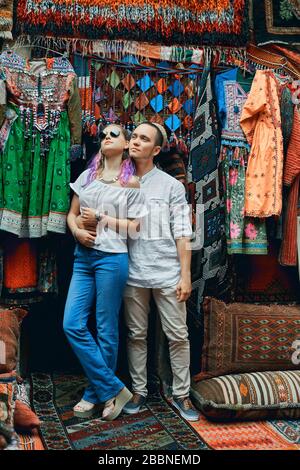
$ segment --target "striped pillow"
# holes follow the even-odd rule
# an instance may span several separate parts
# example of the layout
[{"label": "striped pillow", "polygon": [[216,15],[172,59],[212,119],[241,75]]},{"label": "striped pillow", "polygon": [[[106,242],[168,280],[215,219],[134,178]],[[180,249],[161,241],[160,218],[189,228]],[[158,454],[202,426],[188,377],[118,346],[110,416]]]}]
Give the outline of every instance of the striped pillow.
[{"label": "striped pillow", "polygon": [[300,371],[271,371],[265,372],[247,373],[235,375],[226,375],[198,382],[193,382],[191,393],[197,407],[209,418],[215,420],[238,420],[276,418],[300,418]]}]

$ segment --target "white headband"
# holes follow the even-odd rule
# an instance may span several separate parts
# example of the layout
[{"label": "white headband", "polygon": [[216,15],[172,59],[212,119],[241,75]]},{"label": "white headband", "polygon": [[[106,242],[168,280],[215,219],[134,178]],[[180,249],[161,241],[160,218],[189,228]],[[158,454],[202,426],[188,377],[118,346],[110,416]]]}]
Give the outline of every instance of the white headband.
[{"label": "white headband", "polygon": [[161,124],[153,122],[152,124],[156,126],[159,131],[161,132],[163,139],[162,148],[166,146],[168,142],[168,139],[167,134],[165,129]]}]

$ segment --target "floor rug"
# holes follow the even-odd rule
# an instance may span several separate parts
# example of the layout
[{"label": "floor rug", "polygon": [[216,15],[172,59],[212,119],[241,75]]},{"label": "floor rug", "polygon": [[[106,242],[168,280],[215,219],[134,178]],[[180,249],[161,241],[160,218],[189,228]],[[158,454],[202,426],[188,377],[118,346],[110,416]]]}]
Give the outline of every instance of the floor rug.
[{"label": "floor rug", "polygon": [[157,394],[150,396],[144,409],[137,415],[127,415],[123,414],[117,419],[112,422],[101,421],[100,415],[94,415],[93,419],[86,420],[73,417],[72,407],[81,397],[86,384],[85,378],[77,375],[49,374],[34,373],[31,377],[32,383],[32,402],[34,410],[41,421],[41,434],[45,448],[49,450],[143,450],[205,450],[209,449],[197,432],[173,410],[161,396]]},{"label": "floor rug", "polygon": [[214,450],[300,450],[300,420],[281,420],[231,423],[216,423],[209,421],[202,415],[200,421],[191,424],[194,429],[205,442]]}]

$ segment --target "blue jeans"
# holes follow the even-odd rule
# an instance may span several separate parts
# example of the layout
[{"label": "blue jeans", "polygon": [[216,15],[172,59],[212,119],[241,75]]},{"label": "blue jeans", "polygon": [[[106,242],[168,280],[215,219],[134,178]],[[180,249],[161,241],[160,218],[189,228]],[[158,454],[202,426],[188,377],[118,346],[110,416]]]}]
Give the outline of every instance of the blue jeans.
[{"label": "blue jeans", "polygon": [[[118,322],[123,293],[128,276],[128,253],[107,253],[77,244],[75,249],[73,274],[70,285],[65,308],[63,327],[64,331],[73,350],[77,356],[84,370],[89,381],[89,386],[82,397],[93,404],[104,402],[116,396],[122,389],[124,385],[115,375],[117,360],[119,336],[119,327]],[[96,312],[97,342],[93,337],[87,326],[88,319],[92,312],[92,306],[96,298]]]}]

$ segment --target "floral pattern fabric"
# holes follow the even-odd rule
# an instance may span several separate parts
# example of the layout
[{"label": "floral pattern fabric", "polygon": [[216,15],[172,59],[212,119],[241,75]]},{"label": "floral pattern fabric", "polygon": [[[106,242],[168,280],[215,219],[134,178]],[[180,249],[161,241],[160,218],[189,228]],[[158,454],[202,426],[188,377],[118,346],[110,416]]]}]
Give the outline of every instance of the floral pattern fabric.
[{"label": "floral pattern fabric", "polygon": [[244,207],[245,177],[245,171],[248,154],[248,149],[237,147],[233,149],[222,145],[221,154],[224,195],[226,203],[226,234],[228,254],[267,254],[267,241],[265,220],[252,217],[245,217]]},{"label": "floral pattern fabric", "polygon": [[245,183],[246,171],[250,147],[239,123],[243,107],[247,99],[247,88],[250,88],[251,83],[249,79],[244,79],[243,83],[239,83],[240,79],[237,68],[228,72],[223,73],[217,76],[215,84],[215,88],[218,102],[218,108],[219,116],[222,128],[221,137],[221,146],[220,157],[225,203],[225,222],[227,246],[228,254],[267,254],[267,249],[268,245],[267,240],[265,220],[252,217],[245,217]]},{"label": "floral pattern fabric", "polygon": [[282,188],[283,166],[284,157],[283,150],[283,139],[281,125],[281,118],[279,98],[280,94],[280,84],[273,72],[257,70],[249,95],[243,109],[240,122],[242,128],[247,138],[248,142],[251,146],[246,177],[245,202],[245,214],[249,216],[262,217],[268,217],[281,214],[282,206]]}]

